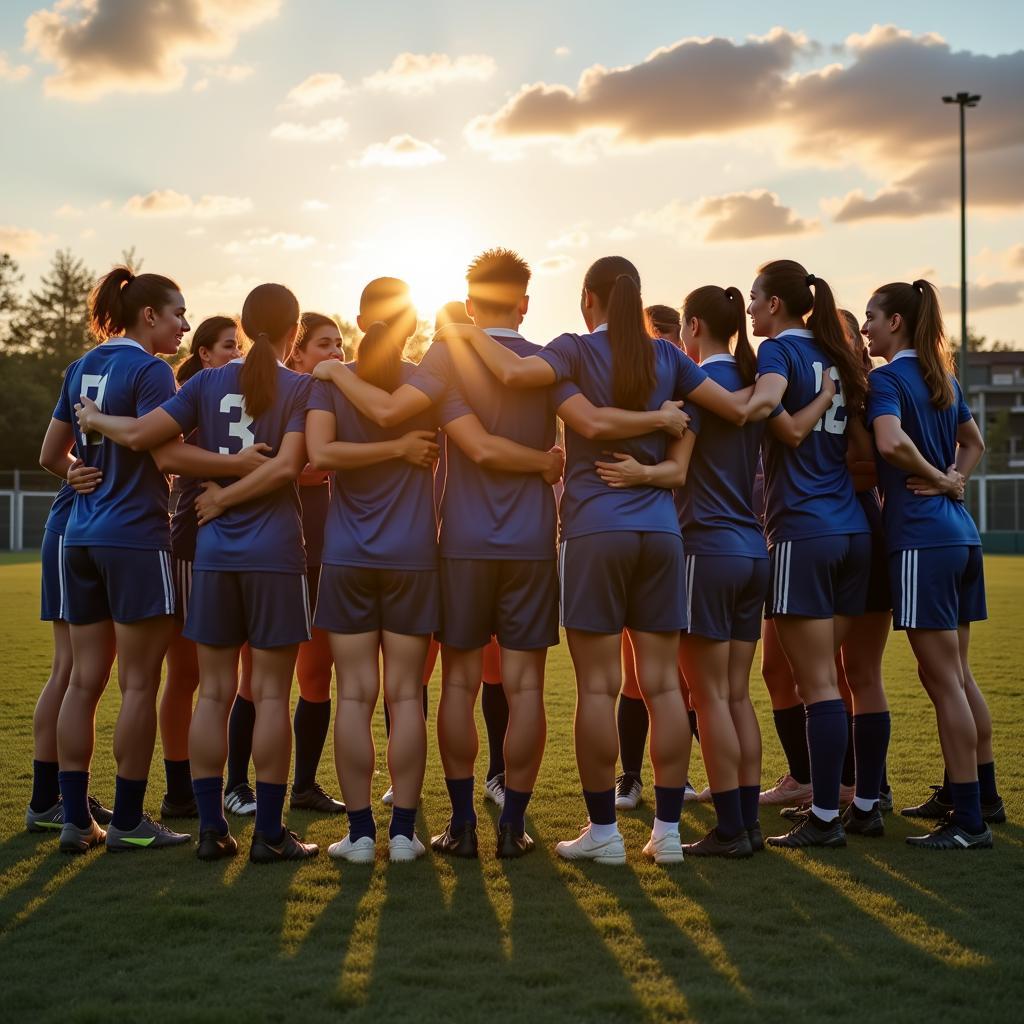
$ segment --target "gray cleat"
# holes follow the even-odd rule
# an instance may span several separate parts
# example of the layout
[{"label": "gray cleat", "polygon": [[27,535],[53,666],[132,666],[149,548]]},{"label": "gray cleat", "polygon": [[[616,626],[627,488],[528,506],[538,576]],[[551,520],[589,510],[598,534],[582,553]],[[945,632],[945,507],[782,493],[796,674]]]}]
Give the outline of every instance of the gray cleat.
[{"label": "gray cleat", "polygon": [[130,830],[119,829],[112,825],[108,827],[106,838],[106,847],[109,852],[123,852],[141,849],[154,849],[181,845],[191,842],[191,835],[175,832],[160,823],[156,822],[148,815],[144,814],[138,825]]},{"label": "gray cleat", "polygon": [[54,805],[44,811],[37,812],[29,805],[26,812],[25,822],[27,831],[31,833],[58,832],[63,829],[63,802],[59,799]]},{"label": "gray cleat", "polygon": [[59,847],[61,852],[71,854],[83,854],[92,848],[102,844],[106,836],[105,831],[91,818],[88,826],[80,828],[72,822],[64,823],[61,829]]}]

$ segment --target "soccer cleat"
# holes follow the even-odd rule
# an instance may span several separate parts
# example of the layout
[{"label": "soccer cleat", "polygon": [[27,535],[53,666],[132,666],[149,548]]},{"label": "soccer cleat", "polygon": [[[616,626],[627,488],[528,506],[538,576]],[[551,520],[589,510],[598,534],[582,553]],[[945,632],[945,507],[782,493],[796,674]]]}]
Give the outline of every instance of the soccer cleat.
[{"label": "soccer cleat", "polygon": [[747,830],[747,834],[750,841],[751,847],[753,853],[762,852],[765,848],[765,844],[759,821],[754,826]]},{"label": "soccer cleat", "polygon": [[331,844],[328,848],[328,854],[331,858],[345,860],[354,863],[371,863],[375,860],[376,848],[375,840],[366,834],[353,842],[349,833],[340,841]]},{"label": "soccer cleat", "polygon": [[175,832],[144,814],[137,826],[130,830],[118,829],[112,824],[108,827],[106,837],[106,850],[113,853],[125,852],[143,849],[154,849],[178,846],[191,842],[191,835]]},{"label": "soccer cleat", "polygon": [[113,811],[102,805],[96,797],[88,795],[88,806],[93,818],[99,825],[104,826],[108,825],[112,821]]},{"label": "soccer cleat", "polygon": [[517,834],[510,824],[506,823],[499,825],[497,836],[496,855],[497,859],[517,859],[533,851],[535,847],[534,841],[525,831],[521,834]]},{"label": "soccer cleat", "polygon": [[84,854],[90,849],[103,843],[106,837],[106,833],[94,820],[90,820],[89,825],[84,828],[80,828],[71,822],[64,823],[61,830],[59,848],[62,853],[73,854]]},{"label": "soccer cleat", "polygon": [[982,816],[985,822],[991,824],[1000,824],[1005,823],[1006,819],[1005,807],[1002,798],[997,796],[995,801],[981,804]]},{"label": "soccer cleat", "polygon": [[795,821],[803,820],[810,811],[811,806],[810,802],[805,802],[795,806],[781,808],[780,816],[788,820]]},{"label": "soccer cleat", "polygon": [[618,776],[616,782],[616,788],[615,807],[620,810],[635,810],[642,801],[642,782],[636,775],[624,773]]},{"label": "soccer cleat", "polygon": [[444,832],[431,838],[431,848],[436,852],[448,854],[455,857],[468,858],[476,858],[478,854],[478,837],[475,823],[467,822],[457,829],[453,828],[450,820]]},{"label": "soccer cleat", "polygon": [[722,839],[716,828],[712,828],[703,838],[694,843],[683,846],[683,851],[687,854],[700,857],[720,857],[730,859],[743,859],[751,857],[754,851],[749,834],[746,830],[742,831],[736,836],[730,839]]},{"label": "soccer cleat", "polygon": [[194,796],[185,801],[172,801],[166,793],[162,800],[160,814],[161,818],[198,818],[198,809]]},{"label": "soccer cleat", "polygon": [[237,842],[230,832],[223,833],[211,828],[202,830],[196,853],[197,858],[202,861],[214,861],[224,858],[236,856],[238,849]]},{"label": "soccer cleat", "polygon": [[485,799],[490,800],[500,808],[503,808],[505,801],[505,777],[504,772],[501,772],[486,781],[484,789],[484,795]]},{"label": "soccer cleat", "polygon": [[855,805],[851,803],[842,816],[842,824],[846,833],[870,837],[880,837],[884,835],[884,824],[881,812],[877,804],[872,811],[864,815],[858,813]]},{"label": "soccer cleat", "polygon": [[35,811],[29,804],[25,816],[26,829],[29,833],[60,832],[64,823],[62,799],[58,798],[57,802],[51,807],[43,811]]},{"label": "soccer cleat", "polygon": [[591,833],[591,826],[589,822],[582,829],[579,837],[573,840],[561,841],[556,844],[556,854],[566,860],[592,860],[598,864],[611,865],[623,865],[627,862],[623,837],[617,830],[610,838],[601,842],[594,840]]},{"label": "soccer cleat", "polygon": [[415,834],[410,838],[400,834],[389,838],[389,861],[393,863],[412,862],[425,854],[426,850],[424,845]]},{"label": "soccer cleat", "polygon": [[256,812],[256,800],[254,792],[248,783],[240,783],[227,793],[224,800],[225,811],[237,816],[254,816]]},{"label": "soccer cleat", "polygon": [[772,787],[760,793],[758,803],[766,805],[796,805],[809,801],[812,796],[812,788],[810,783],[800,783],[788,773],[782,775]]},{"label": "soccer cleat", "polygon": [[930,787],[933,792],[931,796],[921,804],[915,806],[904,808],[900,812],[902,816],[914,818],[933,819],[942,819],[954,809],[952,803],[944,801],[938,796],[943,787],[934,785]]},{"label": "soccer cleat", "polygon": [[941,851],[954,850],[991,849],[993,845],[992,831],[986,826],[983,832],[978,834],[969,833],[950,820],[943,820],[928,835],[906,837],[907,844],[915,848]]},{"label": "soccer cleat", "polygon": [[684,786],[684,802],[694,802],[698,800],[698,794],[696,790],[692,785],[689,779],[686,779]]},{"label": "soccer cleat", "polygon": [[279,838],[273,842],[261,832],[254,832],[249,855],[250,862],[262,864],[309,859],[318,855],[319,847],[315,844],[302,843],[295,833],[285,828]]},{"label": "soccer cleat", "polygon": [[308,790],[297,792],[293,786],[290,801],[290,809],[307,810],[322,814],[343,814],[346,810],[345,804],[341,801],[333,798],[323,790],[320,784],[315,781]]},{"label": "soccer cleat", "polygon": [[838,816],[822,828],[813,815],[809,814],[801,820],[785,835],[769,837],[766,842],[772,847],[795,849],[811,847],[839,848],[846,846],[846,839],[841,820]]},{"label": "soccer cleat", "polygon": [[713,802],[712,793],[710,787],[706,787],[698,793],[694,799],[696,802],[705,803],[709,803]]},{"label": "soccer cleat", "polygon": [[642,851],[645,857],[651,859],[657,864],[662,865],[683,863],[684,854],[679,833],[675,831],[670,831],[657,838],[652,834]]},{"label": "soccer cleat", "polygon": [[890,789],[880,791],[879,798],[879,810],[883,815],[892,813],[894,808],[894,798],[892,789]]},{"label": "soccer cleat", "polygon": [[388,788],[381,798],[382,803],[387,806],[392,806],[394,802],[393,788],[390,784]]}]

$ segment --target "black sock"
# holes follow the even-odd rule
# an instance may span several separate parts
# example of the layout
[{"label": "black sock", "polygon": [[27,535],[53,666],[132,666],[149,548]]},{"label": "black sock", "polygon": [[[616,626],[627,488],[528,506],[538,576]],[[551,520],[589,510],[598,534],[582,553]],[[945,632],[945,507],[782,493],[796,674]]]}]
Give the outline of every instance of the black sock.
[{"label": "black sock", "polygon": [[697,713],[694,709],[690,708],[687,712],[692,735],[693,739],[699,744],[700,740],[698,725]]},{"label": "black sock", "polygon": [[33,760],[33,785],[30,806],[36,812],[46,811],[57,803],[60,796],[59,777],[59,766],[57,761],[52,762]]},{"label": "black sock", "polygon": [[942,802],[951,805],[953,802],[948,772],[944,769],[942,785],[936,796]]},{"label": "black sock", "polygon": [[843,786],[854,786],[856,782],[856,767],[853,737],[853,718],[848,709],[846,713],[847,727],[847,749],[842,770],[841,782]]},{"label": "black sock", "polygon": [[643,700],[622,695],[619,699],[617,715],[617,725],[620,750],[620,757],[624,773],[641,778],[646,744],[649,726],[649,719],[646,706]]},{"label": "black sock", "polygon": [[486,778],[487,782],[505,771],[503,746],[508,725],[509,708],[503,687],[498,684],[484,683],[481,701],[482,711],[487,733],[488,741],[489,763]]},{"label": "black sock", "polygon": [[810,763],[806,732],[806,717],[804,704],[797,704],[792,707],[773,711],[774,724],[787,761],[789,774],[798,782],[805,785],[810,782]]},{"label": "black sock", "polygon": [[390,715],[386,699],[384,705],[384,717],[386,737],[390,737],[391,725]]},{"label": "black sock", "polygon": [[224,791],[229,792],[241,784],[248,785],[248,769],[252,751],[253,733],[255,722],[255,704],[238,694],[233,704],[228,723],[228,743],[227,776]]},{"label": "black sock", "polygon": [[999,798],[996,782],[994,761],[978,765],[978,772],[981,803],[990,804],[997,802]]},{"label": "black sock", "polygon": [[164,759],[165,770],[167,799],[174,803],[190,803],[194,798],[190,768],[190,761],[187,759],[176,761]]},{"label": "black sock", "polygon": [[300,697],[297,703],[293,721],[295,741],[295,762],[293,784],[293,791],[305,792],[313,786],[330,725],[331,711],[331,701],[310,702]]},{"label": "black sock", "polygon": [[887,764],[883,766],[882,780],[881,783],[880,792],[884,793],[888,793],[891,789],[887,775]]},{"label": "black sock", "polygon": [[422,691],[422,703],[424,719],[425,721],[429,721],[428,687],[424,684]]}]

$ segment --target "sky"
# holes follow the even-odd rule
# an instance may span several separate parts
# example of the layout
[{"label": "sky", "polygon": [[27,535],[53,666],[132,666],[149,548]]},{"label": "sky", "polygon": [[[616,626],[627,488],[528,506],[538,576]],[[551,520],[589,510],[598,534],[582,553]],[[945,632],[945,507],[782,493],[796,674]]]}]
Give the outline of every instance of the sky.
[{"label": "sky", "polygon": [[760,262],[791,257],[831,284],[840,302],[860,314],[873,288],[888,281],[927,277],[941,287],[950,333],[959,332],[959,197],[957,111],[940,97],[965,88],[984,97],[968,115],[968,303],[974,331],[1024,347],[1024,5],[1005,2],[813,4],[567,0],[510,4],[313,0],[6,0],[0,8],[0,107],[4,128],[0,248],[16,257],[30,286],[59,247],[69,247],[99,274],[133,246],[147,269],[179,281],[193,317],[238,312],[248,288],[270,279],[290,285],[304,307],[354,319],[362,286],[383,273],[408,279],[422,316],[465,294],[464,267],[479,250],[498,244],[518,249],[535,270],[524,333],[540,342],[582,325],[578,307],[581,278],[592,259],[615,253],[631,258],[641,273],[645,301],[678,306],[689,291],[708,282],[748,289]]}]

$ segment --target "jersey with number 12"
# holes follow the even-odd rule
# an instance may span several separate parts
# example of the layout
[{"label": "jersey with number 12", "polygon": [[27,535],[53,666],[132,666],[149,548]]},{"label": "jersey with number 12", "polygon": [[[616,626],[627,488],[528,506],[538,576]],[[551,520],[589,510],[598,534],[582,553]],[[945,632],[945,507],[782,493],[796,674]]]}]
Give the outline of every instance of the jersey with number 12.
[{"label": "jersey with number 12", "polygon": [[[241,386],[242,360],[236,360],[223,367],[204,370],[192,377],[163,407],[187,435],[195,430],[193,441],[206,450],[222,454],[235,454],[260,442],[269,445],[269,456],[276,455],[287,432],[303,433],[311,378],[278,365],[275,397],[270,407],[254,419],[246,410]],[[194,568],[202,570],[305,573],[305,558],[297,484],[291,482],[267,494],[231,508],[198,530]],[[225,487],[233,482],[232,478],[215,481]]]}]

